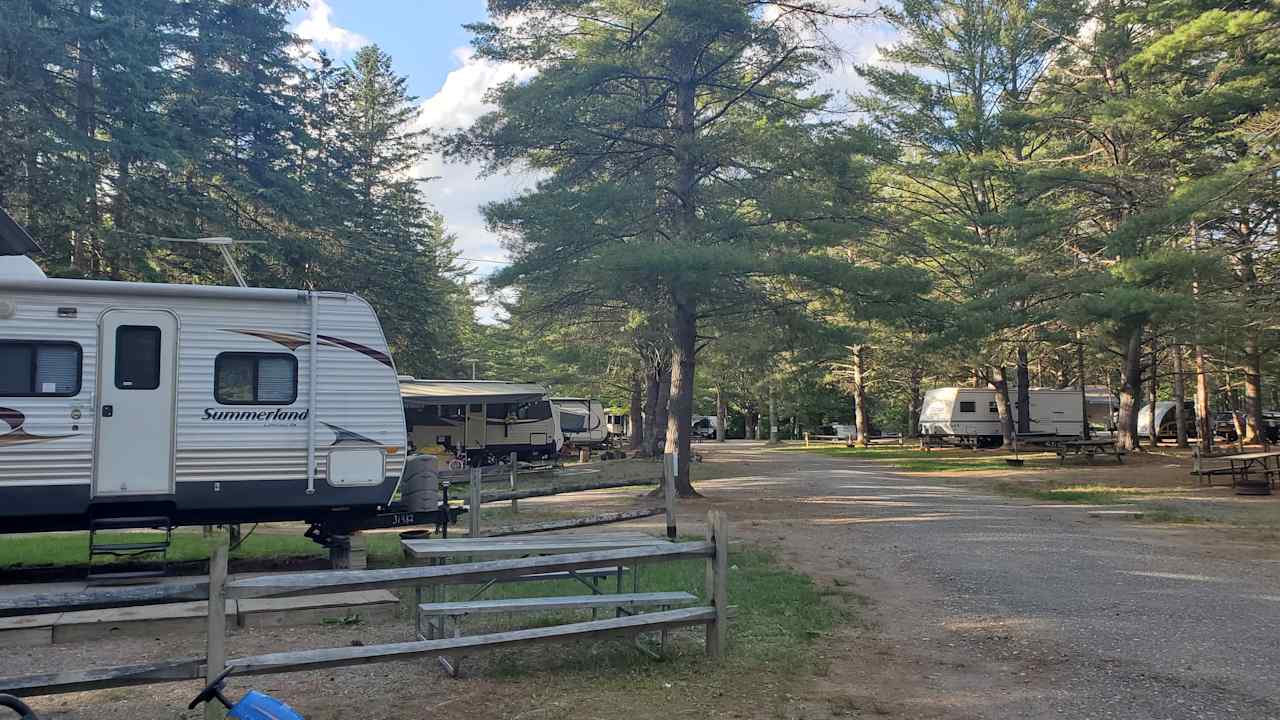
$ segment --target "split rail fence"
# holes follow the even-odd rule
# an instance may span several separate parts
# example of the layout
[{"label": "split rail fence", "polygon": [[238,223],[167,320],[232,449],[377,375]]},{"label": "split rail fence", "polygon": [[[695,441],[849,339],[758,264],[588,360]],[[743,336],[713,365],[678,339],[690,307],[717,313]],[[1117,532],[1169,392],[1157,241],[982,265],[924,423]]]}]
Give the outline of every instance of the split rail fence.
[{"label": "split rail fence", "polygon": [[[0,693],[30,696],[213,678],[228,668],[233,675],[259,675],[391,661],[425,656],[464,655],[494,648],[555,641],[623,637],[633,640],[641,634],[697,625],[706,626],[706,652],[714,659],[724,656],[728,615],[728,529],[724,514],[714,510],[708,514],[706,540],[680,543],[659,541],[645,546],[444,565],[432,565],[386,569],[333,571],[261,576],[226,581],[228,539],[226,533],[212,555],[209,579],[125,588],[90,588],[82,591],[0,598],[0,617],[51,612],[112,608],[195,600],[209,600],[206,656],[103,668],[0,678]],[[221,610],[225,599],[282,597],[381,588],[418,588],[424,586],[473,585],[546,573],[585,570],[604,566],[671,561],[695,558],[706,560],[705,605],[552,626],[477,635],[355,647],[281,652],[226,660],[224,614]]]},{"label": "split rail fence", "polygon": [[[669,538],[675,538],[674,499],[674,477],[675,457],[670,454],[664,455],[653,476],[648,476],[559,482],[533,487],[519,487],[521,475],[554,473],[565,468],[560,467],[521,471],[513,452],[509,462],[499,465],[441,473],[439,477],[452,483],[467,483],[468,535],[472,537],[494,537],[552,531],[622,522],[665,514]],[[662,486],[663,505],[653,507],[498,528],[483,529],[483,505],[509,502],[513,515],[518,515],[520,500],[596,490],[640,486]],[[570,466],[570,470],[591,472],[609,467],[618,467],[609,463],[590,463]],[[507,485],[507,491],[489,492],[484,486],[498,483]]]}]

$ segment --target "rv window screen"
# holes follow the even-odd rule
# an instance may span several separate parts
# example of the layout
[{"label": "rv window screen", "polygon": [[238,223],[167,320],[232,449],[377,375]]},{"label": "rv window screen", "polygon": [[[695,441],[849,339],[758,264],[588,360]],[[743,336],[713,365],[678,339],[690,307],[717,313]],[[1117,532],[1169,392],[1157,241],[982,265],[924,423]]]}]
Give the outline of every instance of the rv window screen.
[{"label": "rv window screen", "polygon": [[160,380],[161,332],[160,328],[152,326],[132,326],[122,325],[117,328],[115,351],[115,385],[117,389],[132,390],[153,390],[159,387]]},{"label": "rv window screen", "polygon": [[80,345],[67,342],[38,342],[0,340],[0,396],[72,396],[79,393],[82,355]]},{"label": "rv window screen", "polygon": [[215,360],[215,399],[221,405],[291,405],[297,398],[298,381],[297,374],[298,365],[295,356],[281,353],[220,353]]},{"label": "rv window screen", "polygon": [[965,413],[972,413],[976,412],[976,405],[975,401],[960,401],[959,406],[960,412]]}]

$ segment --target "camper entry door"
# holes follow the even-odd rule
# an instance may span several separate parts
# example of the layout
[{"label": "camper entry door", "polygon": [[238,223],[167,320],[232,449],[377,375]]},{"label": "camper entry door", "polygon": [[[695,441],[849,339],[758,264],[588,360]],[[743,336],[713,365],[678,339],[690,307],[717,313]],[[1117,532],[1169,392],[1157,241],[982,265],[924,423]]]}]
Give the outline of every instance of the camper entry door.
[{"label": "camper entry door", "polygon": [[172,494],[173,490],[173,438],[177,337],[177,320],[171,312],[148,310],[111,310],[103,314],[100,327],[97,424],[95,447],[94,496],[107,496]]},{"label": "camper entry door", "polygon": [[467,450],[476,449],[481,449],[485,447],[486,415],[485,404],[471,403],[467,407],[464,431],[464,445]]}]

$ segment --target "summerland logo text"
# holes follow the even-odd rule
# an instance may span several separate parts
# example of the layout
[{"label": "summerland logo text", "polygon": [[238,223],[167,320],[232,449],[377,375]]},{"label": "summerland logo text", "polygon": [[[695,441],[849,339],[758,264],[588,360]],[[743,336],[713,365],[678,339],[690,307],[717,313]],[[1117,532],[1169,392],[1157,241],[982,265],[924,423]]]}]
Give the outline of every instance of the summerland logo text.
[{"label": "summerland logo text", "polygon": [[306,420],[309,416],[309,409],[295,411],[278,409],[270,410],[222,410],[211,408],[205,408],[202,420],[207,421],[232,422],[253,422],[265,425],[293,425]]}]

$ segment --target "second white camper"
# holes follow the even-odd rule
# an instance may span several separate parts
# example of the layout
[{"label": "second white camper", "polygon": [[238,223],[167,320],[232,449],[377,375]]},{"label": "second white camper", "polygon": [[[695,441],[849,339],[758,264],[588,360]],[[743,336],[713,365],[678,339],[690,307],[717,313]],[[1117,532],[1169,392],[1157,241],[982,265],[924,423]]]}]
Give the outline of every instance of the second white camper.
[{"label": "second white camper", "polygon": [[550,399],[558,412],[562,431],[566,442],[581,447],[599,447],[606,444],[609,434],[603,406],[600,400],[592,398],[577,398],[558,397]]},{"label": "second white camper", "polygon": [[514,451],[521,460],[549,458],[558,454],[564,442],[559,416],[550,400],[548,388],[542,385],[480,380],[420,380],[401,377],[400,388],[410,440],[418,451],[445,450],[479,465],[498,463]]},{"label": "second white camper", "polygon": [[[927,390],[923,401],[919,424],[920,434],[935,437],[950,437],[982,444],[1000,444],[1001,432],[995,389],[945,387]],[[1080,389],[1030,388],[1030,433],[1069,436],[1082,436],[1085,419],[1082,412]],[[1113,402],[1105,392],[1087,387],[1088,419],[1093,424],[1108,425]],[[1010,389],[1011,400],[1016,398],[1016,390]]]}]

